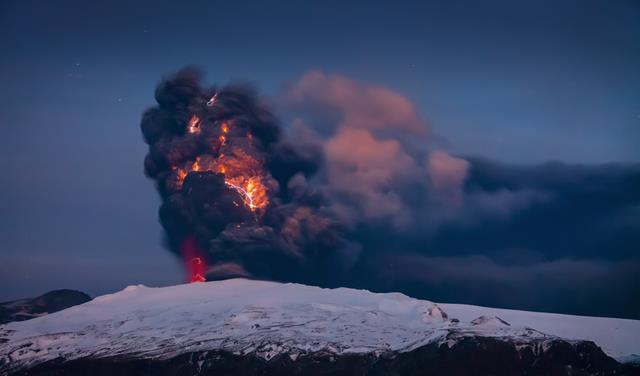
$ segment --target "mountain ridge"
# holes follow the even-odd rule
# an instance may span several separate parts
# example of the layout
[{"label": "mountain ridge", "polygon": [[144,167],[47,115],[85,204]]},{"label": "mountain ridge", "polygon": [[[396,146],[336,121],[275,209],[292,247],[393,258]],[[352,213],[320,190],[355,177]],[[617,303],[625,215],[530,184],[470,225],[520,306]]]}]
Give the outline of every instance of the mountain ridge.
[{"label": "mountain ridge", "polygon": [[91,300],[90,296],[80,291],[67,289],[59,289],[50,291],[34,298],[19,299],[5,302],[0,302],[0,324],[4,324],[10,322],[27,320],[65,309]]},{"label": "mountain ridge", "polygon": [[[62,370],[82,374],[98,372],[101,367],[122,374],[137,374],[136,369],[190,369],[184,373],[157,373],[162,374],[213,374],[229,367],[249,367],[252,371],[246,374],[294,374],[297,369],[303,374],[352,372],[368,374],[389,374],[400,371],[407,375],[412,366],[442,372],[481,369],[493,374],[501,369],[524,371],[534,374],[560,374],[569,367],[587,374],[620,374],[621,364],[612,358],[632,354],[637,350],[636,343],[624,343],[607,354],[588,338],[565,338],[538,330],[533,322],[526,326],[508,311],[506,317],[490,314],[476,316],[466,306],[442,305],[396,293],[383,294],[345,288],[329,289],[303,285],[239,279],[157,288],[130,286],[117,293],[100,296],[90,302],[40,318],[0,326],[0,374],[48,374]],[[640,334],[640,321],[609,319],[600,325],[621,326],[624,331]]]}]

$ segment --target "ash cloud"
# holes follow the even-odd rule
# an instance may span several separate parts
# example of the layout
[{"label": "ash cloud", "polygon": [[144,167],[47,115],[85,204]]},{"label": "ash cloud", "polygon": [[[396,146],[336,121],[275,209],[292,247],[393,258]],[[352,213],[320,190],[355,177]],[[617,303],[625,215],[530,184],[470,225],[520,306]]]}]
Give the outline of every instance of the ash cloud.
[{"label": "ash cloud", "polygon": [[441,225],[452,221],[470,221],[477,217],[487,216],[508,217],[511,213],[535,201],[544,199],[544,194],[526,188],[501,191],[478,190],[467,193],[465,186],[470,174],[471,163],[434,146],[429,126],[410,100],[397,93],[381,87],[364,85],[342,76],[313,71],[290,85],[282,99],[287,112],[292,114],[290,121],[295,124],[295,131],[321,147],[324,153],[323,171],[314,181],[331,200],[332,206],[344,223],[354,228],[373,225],[403,234],[418,226],[430,233],[436,232]]},{"label": "ash cloud", "polygon": [[611,316],[637,318],[640,310],[640,278],[637,273],[640,263],[639,259],[609,260],[565,257],[546,261],[539,255],[534,259],[525,259],[533,255],[520,248],[511,252],[524,254],[525,258],[518,260],[495,259],[484,255],[460,256],[432,256],[411,252],[401,252],[381,254],[370,260],[370,273],[365,284],[384,291],[398,289],[414,296],[430,296],[433,300],[451,303],[461,303],[539,311],[556,312],[597,316]]},{"label": "ash cloud", "polygon": [[[635,281],[632,271],[640,261],[640,164],[573,165],[557,162],[528,166],[513,165],[472,156],[456,156],[437,146],[430,126],[409,99],[386,88],[361,84],[346,77],[313,71],[288,86],[282,95],[279,108],[285,127],[262,105],[253,91],[246,87],[206,88],[195,70],[185,70],[160,83],[156,95],[159,105],[146,112],[141,128],[150,147],[145,165],[147,174],[155,180],[163,201],[159,216],[167,234],[169,248],[177,254],[184,236],[195,235],[209,262],[209,279],[242,276],[402,292],[428,299],[526,309],[640,318],[638,289],[624,285]],[[234,122],[233,129],[251,132],[259,142],[246,146],[242,138],[233,141],[262,164],[270,203],[258,217],[245,207],[237,207],[238,192],[224,186],[224,177],[212,171],[191,171],[180,189],[171,189],[171,166],[192,163],[198,155],[217,157],[209,145],[219,134],[206,131],[224,121]],[[200,115],[202,132],[193,137],[185,130],[193,113]],[[209,108],[205,103],[217,92],[216,106]]]},{"label": "ash cloud", "polygon": [[261,278],[287,279],[305,269],[305,265],[322,263],[351,246],[343,239],[341,226],[324,207],[323,198],[300,186],[292,193],[288,185],[295,175],[299,180],[311,175],[318,169],[318,154],[313,148],[301,149],[283,139],[278,123],[269,110],[261,104],[255,92],[247,86],[205,87],[202,82],[202,73],[193,68],[187,68],[163,80],[155,90],[158,104],[145,112],[141,125],[145,141],[149,144],[149,152],[145,159],[145,173],[155,181],[162,200],[159,215],[170,250],[179,255],[186,240],[193,237],[208,265],[207,277],[211,279],[233,276],[253,276]]}]

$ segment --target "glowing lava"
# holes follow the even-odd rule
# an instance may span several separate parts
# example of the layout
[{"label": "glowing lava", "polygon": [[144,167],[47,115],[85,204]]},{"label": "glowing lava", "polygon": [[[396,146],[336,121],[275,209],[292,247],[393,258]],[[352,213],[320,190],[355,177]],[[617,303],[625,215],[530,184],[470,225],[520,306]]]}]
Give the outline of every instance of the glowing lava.
[{"label": "glowing lava", "polygon": [[243,199],[244,204],[246,205],[253,211],[264,206],[259,204],[254,201],[254,197],[257,197],[255,186],[252,179],[250,178],[247,184],[247,189],[237,185],[225,180],[225,184],[230,187],[234,189],[240,193]]},{"label": "glowing lava", "polygon": [[[264,168],[262,162],[239,147],[228,145],[228,134],[230,130],[228,123],[224,122],[220,125],[220,133],[217,138],[218,142],[212,146],[214,153],[197,156],[190,165],[179,167],[174,166],[176,188],[180,189],[187,175],[191,172],[215,172],[223,174],[225,185],[234,190],[240,195],[243,203],[253,212],[263,209],[269,204],[267,190],[263,182]],[[192,125],[197,124],[197,128],[193,128],[195,133],[200,131],[200,119],[194,116],[188,125],[191,134]],[[247,141],[251,142],[252,134],[248,132],[243,135]],[[217,157],[212,155],[217,151]],[[220,151],[224,146],[225,152]]]},{"label": "glowing lava", "polygon": [[204,282],[207,280],[206,279],[203,275],[204,269],[203,267],[204,263],[200,257],[196,257],[191,260],[192,267],[193,273],[192,271],[190,282],[195,283],[200,282]]},{"label": "glowing lava", "polygon": [[187,273],[187,281],[192,283],[197,282],[205,282],[206,278],[204,277],[206,270],[206,261],[201,251],[198,246],[194,236],[187,236],[184,240],[181,246],[182,255]]},{"label": "glowing lava", "polygon": [[201,132],[200,131],[200,120],[198,116],[194,115],[190,118],[188,125],[188,132],[192,134]]}]

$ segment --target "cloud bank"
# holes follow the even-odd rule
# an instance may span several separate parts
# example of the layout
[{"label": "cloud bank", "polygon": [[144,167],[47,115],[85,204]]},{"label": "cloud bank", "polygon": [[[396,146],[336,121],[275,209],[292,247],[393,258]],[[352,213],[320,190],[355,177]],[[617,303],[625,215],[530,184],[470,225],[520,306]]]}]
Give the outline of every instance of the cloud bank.
[{"label": "cloud bank", "polygon": [[[325,157],[324,171],[313,182],[332,198],[337,210],[354,231],[351,235],[363,248],[345,279],[354,286],[390,291],[398,290],[429,299],[527,309],[640,318],[640,284],[635,271],[640,264],[640,164],[577,165],[552,162],[536,165],[514,165],[473,156],[456,156],[429,146],[430,128],[408,99],[387,89],[365,85],[341,76],[312,71],[290,86],[284,96],[286,112],[298,133],[303,133],[322,147]],[[416,150],[414,140],[420,140],[425,147]]]},{"label": "cloud bank", "polygon": [[[200,204],[212,207],[207,198],[213,171],[192,170],[184,181],[189,193],[179,189],[161,191],[167,207],[180,209],[197,201],[187,212],[205,214],[176,222],[163,218],[163,226],[175,238],[171,246],[176,252],[184,237],[194,232],[209,261],[208,278],[243,276],[335,286],[350,286],[382,291],[398,291],[433,300],[569,313],[640,318],[640,284],[635,272],[640,262],[640,164],[575,165],[553,162],[537,165],[515,165],[474,156],[454,155],[434,145],[431,126],[408,98],[387,88],[360,83],[343,76],[313,70],[286,87],[277,106],[283,118],[284,128],[256,98],[255,93],[233,88],[206,89],[195,78],[185,87],[189,89],[174,98],[171,92],[161,97],[160,108],[147,112],[161,119],[174,119],[176,103],[197,108],[215,92],[219,93],[217,108],[201,112],[203,134],[189,135],[172,120],[157,126],[159,145],[159,161],[168,156],[190,165],[202,152],[219,159],[219,150],[246,142],[246,131],[254,134],[260,143],[249,143],[255,159],[264,164],[263,181],[269,181],[270,202],[259,217],[235,208],[212,215],[198,209]],[[210,125],[215,139],[224,120],[235,129],[216,150],[198,151],[203,136]],[[161,184],[172,170],[169,164],[161,164]],[[185,125],[194,109],[177,112]],[[214,216],[222,227],[215,229],[208,225]],[[230,203],[238,193],[227,189]],[[242,221],[227,216],[237,210]],[[173,146],[187,152],[175,154]],[[199,188],[206,194],[194,198]]]}]

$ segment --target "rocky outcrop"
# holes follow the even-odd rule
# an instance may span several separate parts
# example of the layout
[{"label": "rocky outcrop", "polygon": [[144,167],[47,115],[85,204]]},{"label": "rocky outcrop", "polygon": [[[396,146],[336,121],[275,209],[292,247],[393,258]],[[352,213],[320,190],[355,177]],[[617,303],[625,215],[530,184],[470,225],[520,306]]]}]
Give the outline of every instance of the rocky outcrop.
[{"label": "rocky outcrop", "polygon": [[606,355],[594,343],[585,341],[572,343],[560,339],[533,347],[519,348],[515,343],[495,338],[469,337],[458,341],[452,345],[432,343],[404,353],[389,353],[376,356],[371,354],[347,354],[339,355],[321,352],[301,355],[294,359],[284,353],[269,360],[253,355],[239,355],[223,351],[214,351],[187,353],[165,360],[143,359],[125,356],[98,358],[87,357],[68,361],[57,359],[40,364],[30,369],[11,372],[7,375],[89,375],[93,376],[110,375],[247,375],[303,375],[307,376],[322,375],[501,375],[640,375],[640,369],[620,364]]},{"label": "rocky outcrop", "polygon": [[90,301],[91,299],[88,295],[79,291],[63,289],[51,291],[35,298],[18,300],[0,303],[0,324],[4,324],[9,322],[26,320],[62,310],[77,305]]}]

